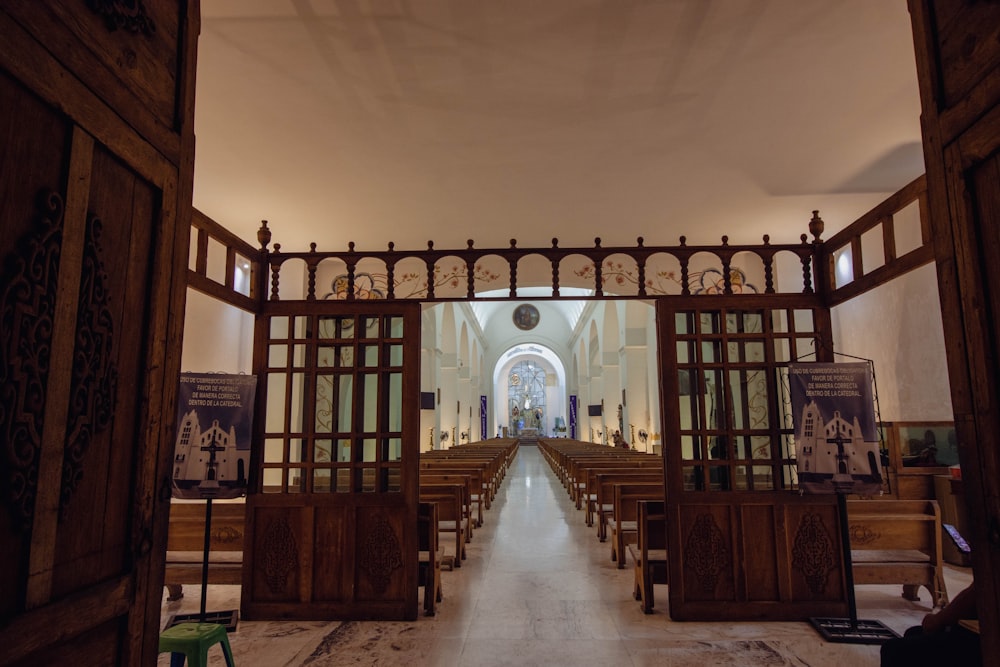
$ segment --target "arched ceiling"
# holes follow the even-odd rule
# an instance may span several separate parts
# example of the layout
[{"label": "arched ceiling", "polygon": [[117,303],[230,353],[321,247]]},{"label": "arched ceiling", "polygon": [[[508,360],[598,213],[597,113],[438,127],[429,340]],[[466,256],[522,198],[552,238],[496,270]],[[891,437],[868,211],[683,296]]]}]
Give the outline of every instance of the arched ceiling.
[{"label": "arched ceiling", "polygon": [[776,242],[796,242],[813,209],[820,209],[829,232],[844,226],[922,172],[918,95],[908,11],[904,0],[515,0],[203,0],[196,101],[195,206],[252,243],[260,219],[267,218],[284,249],[344,249],[351,240],[361,249],[420,248],[433,239],[437,248],[460,248],[473,238],[477,247],[548,246],[553,236],[564,246],[589,246],[598,235],[605,246],[630,245],[641,235],[648,245],[673,245],[683,233],[693,243],[716,243],[724,233],[735,242],[755,242],[768,232]]}]

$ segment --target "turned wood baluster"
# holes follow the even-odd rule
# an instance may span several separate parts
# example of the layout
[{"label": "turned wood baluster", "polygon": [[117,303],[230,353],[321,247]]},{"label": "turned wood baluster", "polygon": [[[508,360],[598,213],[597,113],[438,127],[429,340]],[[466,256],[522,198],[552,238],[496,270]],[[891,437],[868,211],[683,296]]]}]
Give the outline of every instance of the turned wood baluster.
[{"label": "turned wood baluster", "polygon": [[276,301],[280,300],[279,293],[279,273],[281,264],[281,260],[276,257],[280,252],[281,245],[276,243],[274,246],[274,256],[271,261],[271,271],[272,275],[271,282],[271,300]]},{"label": "turned wood baluster", "polygon": [[[509,296],[512,298],[516,298],[517,294],[517,258],[512,256],[512,258],[508,260],[510,271],[510,287]],[[516,248],[516,239],[511,238],[510,241],[510,247],[512,250]]]},{"label": "turned wood baluster", "polygon": [[[559,282],[559,261],[554,254],[551,261],[552,271],[552,295],[557,298],[560,295]],[[552,248],[557,250],[558,244],[558,239],[554,237],[552,240]]]},{"label": "turned wood baluster", "polygon": [[[602,265],[603,257],[599,255],[595,255],[594,263],[595,273],[595,296],[603,296],[603,267]],[[601,248],[601,241],[600,237],[596,237],[594,241],[596,250]]]},{"label": "turned wood baluster", "polygon": [[[355,274],[356,262],[353,257],[347,257],[345,261],[347,268],[347,292],[346,299],[350,301],[355,300]],[[349,242],[348,251],[352,256],[356,245],[353,241]]]},{"label": "turned wood baluster", "polygon": [[[686,252],[679,257],[681,268],[681,291],[682,295],[690,295],[689,280],[689,271],[688,267],[689,263],[689,255]],[[682,248],[686,246],[686,236],[680,236],[680,244]]]},{"label": "turned wood baluster", "polygon": [[[723,293],[727,295],[732,294],[731,257],[730,253],[725,253],[719,256],[722,264],[723,284]],[[724,235],[722,238],[722,245],[724,248],[728,246],[728,236]]]},{"label": "turned wood baluster", "polygon": [[[642,297],[647,295],[646,294],[645,264],[647,259],[645,255],[642,255],[635,258],[637,265],[638,296]],[[644,237],[637,237],[637,246],[642,249],[644,242]]]},{"label": "turned wood baluster", "polygon": [[[394,299],[395,297],[394,271],[395,261],[394,259],[386,258],[387,282],[387,299]],[[390,254],[394,251],[394,242],[388,242],[388,250]]]},{"label": "turned wood baluster", "polygon": [[[764,263],[765,293],[774,293],[773,274],[773,263],[774,255],[772,251],[762,257]],[[769,246],[769,235],[763,235],[763,242],[765,246]]]},{"label": "turned wood baluster", "polygon": [[[311,257],[307,261],[307,291],[306,300],[315,300],[316,296],[315,290],[318,259]],[[314,243],[310,243],[310,253],[315,255],[317,245]]]},{"label": "turned wood baluster", "polygon": [[[813,292],[811,280],[811,256],[810,252],[805,252],[799,255],[800,257],[803,269],[803,293],[811,293]],[[803,245],[805,246],[807,242],[807,236],[803,233],[800,238]]]},{"label": "turned wood baluster", "polygon": [[427,244],[429,256],[425,261],[427,269],[427,299],[434,299],[434,276],[435,262],[432,256],[429,254],[433,252],[433,241],[428,240]]},{"label": "turned wood baluster", "polygon": [[473,248],[474,243],[472,239],[467,239],[467,250],[470,252],[466,260],[467,278],[467,299],[474,299],[475,293],[475,261],[474,256],[471,252]]}]

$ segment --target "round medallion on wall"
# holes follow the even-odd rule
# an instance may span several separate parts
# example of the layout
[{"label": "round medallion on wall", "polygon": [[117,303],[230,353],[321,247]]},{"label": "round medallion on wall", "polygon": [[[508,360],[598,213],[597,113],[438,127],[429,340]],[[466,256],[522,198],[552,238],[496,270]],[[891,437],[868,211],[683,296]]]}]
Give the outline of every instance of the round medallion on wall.
[{"label": "round medallion on wall", "polygon": [[520,330],[530,330],[536,327],[539,321],[539,311],[533,305],[527,304],[523,304],[516,307],[513,313],[513,322]]}]

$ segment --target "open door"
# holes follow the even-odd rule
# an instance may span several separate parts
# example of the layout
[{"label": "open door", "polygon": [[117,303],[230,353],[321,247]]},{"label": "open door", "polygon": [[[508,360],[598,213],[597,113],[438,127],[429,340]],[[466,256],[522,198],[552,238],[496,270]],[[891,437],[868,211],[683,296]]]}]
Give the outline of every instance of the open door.
[{"label": "open door", "polygon": [[664,454],[668,538],[669,612],[674,620],[803,620],[815,616],[845,616],[847,605],[835,497],[801,495],[796,486],[791,414],[787,402],[787,363],[817,350],[829,350],[829,314],[808,295],[761,297],[757,307],[747,307],[748,299],[726,297],[657,301],[657,325],[664,422]]},{"label": "open door", "polygon": [[255,431],[263,436],[254,446],[244,562],[242,612],[245,619],[356,620],[413,620],[417,617],[418,563],[417,523],[419,444],[420,304],[400,302],[312,301],[292,303],[269,302],[257,322],[255,366],[261,381]]}]

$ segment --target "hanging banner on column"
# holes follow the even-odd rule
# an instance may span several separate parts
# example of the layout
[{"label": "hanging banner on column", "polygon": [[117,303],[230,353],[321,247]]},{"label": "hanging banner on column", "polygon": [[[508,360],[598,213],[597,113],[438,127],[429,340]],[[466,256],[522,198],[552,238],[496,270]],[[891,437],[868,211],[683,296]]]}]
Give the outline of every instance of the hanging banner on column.
[{"label": "hanging banner on column", "polygon": [[480,439],[485,441],[488,437],[487,424],[487,396],[481,394],[480,399]]},{"label": "hanging banner on column", "polygon": [[577,395],[570,395],[569,400],[569,412],[570,422],[569,426],[571,439],[577,439]]},{"label": "hanging banner on column", "polygon": [[789,363],[789,389],[795,427],[796,459],[800,486],[806,493],[843,493],[873,494],[881,492],[883,475],[873,399],[871,366],[866,363]]},{"label": "hanging banner on column", "polygon": [[255,397],[256,377],[249,375],[182,373],[178,390],[177,436],[172,470],[173,496],[177,498],[235,498],[245,495],[250,456],[252,416]]}]

